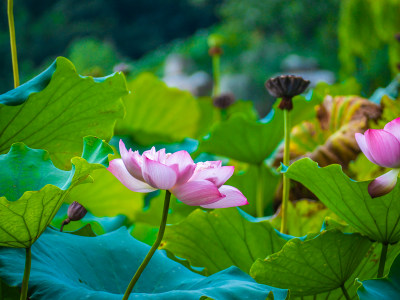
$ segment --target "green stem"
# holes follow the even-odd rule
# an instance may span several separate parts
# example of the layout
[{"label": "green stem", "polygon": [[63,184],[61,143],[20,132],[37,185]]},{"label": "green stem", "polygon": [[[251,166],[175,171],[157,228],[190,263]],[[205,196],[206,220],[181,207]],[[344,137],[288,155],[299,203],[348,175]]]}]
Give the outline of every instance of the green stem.
[{"label": "green stem", "polygon": [[18,69],[17,50],[16,46],[15,29],[14,25],[13,4],[13,0],[8,0],[8,11],[7,9],[8,17],[9,29],[10,37],[11,53],[12,59],[12,63],[14,79],[14,88],[18,87],[19,85],[19,76]]},{"label": "green stem", "polygon": [[20,300],[26,300],[28,296],[28,285],[30,273],[31,265],[31,247],[27,247],[29,248],[26,248],[26,257],[24,274],[22,283]]},{"label": "green stem", "polygon": [[214,97],[220,94],[220,55],[214,55],[212,56],[213,74],[213,82],[214,80],[212,96]]},{"label": "green stem", "polygon": [[128,286],[123,297],[123,300],[127,300],[129,297],[136,283],[140,277],[142,273],[151,259],[153,255],[159,246],[162,240],[164,233],[165,230],[169,207],[171,194],[167,189],[165,196],[163,212],[158,234],[156,240],[140,266],[137,270],[131,281]]},{"label": "green stem", "polygon": [[[290,180],[284,172],[283,177],[283,187],[282,200],[281,211],[282,215],[281,224],[281,233],[287,233],[287,209],[289,198],[290,184]],[[290,110],[283,110],[284,116],[284,150],[283,163],[285,166],[289,166],[290,160],[290,135],[291,129]]]},{"label": "green stem", "polygon": [[258,173],[257,184],[256,189],[257,187],[256,196],[256,213],[257,217],[263,217],[264,215],[264,192],[263,179],[262,172],[263,164],[261,163],[258,168]]},{"label": "green stem", "polygon": [[386,260],[388,248],[388,244],[382,244],[382,248],[381,253],[378,270],[378,274],[377,276],[378,278],[382,278],[384,276],[384,272]]},{"label": "green stem", "polygon": [[348,293],[343,283],[341,286],[341,287],[343,294],[346,299],[347,300],[351,300],[351,298]]}]

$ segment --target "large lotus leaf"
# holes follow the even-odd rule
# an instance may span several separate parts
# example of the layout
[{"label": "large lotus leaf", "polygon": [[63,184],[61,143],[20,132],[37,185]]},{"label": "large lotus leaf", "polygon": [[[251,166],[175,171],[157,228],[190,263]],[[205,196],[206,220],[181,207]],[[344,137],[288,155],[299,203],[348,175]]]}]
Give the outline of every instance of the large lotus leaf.
[{"label": "large lotus leaf", "polygon": [[65,200],[68,204],[76,201],[83,205],[89,212],[98,217],[113,217],[119,215],[124,215],[132,220],[136,214],[143,209],[144,203],[144,194],[131,191],[122,184],[112,173],[105,169],[101,169],[94,171],[91,175],[94,180],[93,184],[78,186],[71,191]]},{"label": "large lotus leaf", "polygon": [[271,255],[264,260],[258,259],[251,268],[250,274],[258,282],[286,289],[290,289],[291,295],[302,296],[312,295],[325,292],[332,291],[341,287],[350,278],[364,258],[372,243],[366,238],[357,233],[347,234],[334,230],[330,231],[323,231],[319,235],[303,240],[297,238],[289,241],[285,244],[280,252]]},{"label": "large lotus leaf", "polygon": [[[357,285],[355,282],[356,279],[360,280],[364,280],[374,278],[377,276],[378,267],[381,248],[381,244],[375,242],[350,278],[349,278],[344,285],[351,299],[359,299],[357,295]],[[297,296],[293,297],[294,299],[309,300],[346,300],[340,287],[338,289],[323,293],[307,296]],[[389,246],[388,254],[385,269],[388,272],[393,261],[400,252],[400,244],[390,245]],[[379,297],[374,299],[380,299]]]},{"label": "large lotus leaf", "polygon": [[190,214],[185,220],[178,224],[167,227],[161,248],[167,250],[180,258],[188,260],[191,266],[198,267],[205,267],[205,274],[212,274],[225,269],[231,266],[237,266],[247,273],[256,259],[263,258],[280,250],[286,242],[275,230],[268,221],[263,221],[259,222],[245,217],[235,208],[228,209],[220,209],[209,212],[205,212],[199,209]]},{"label": "large lotus leaf", "polygon": [[131,93],[123,99],[127,111],[126,116],[123,120],[117,122],[116,129],[116,134],[129,135],[137,142],[142,145],[148,145],[163,142],[178,142],[182,140],[186,137],[195,137],[200,117],[200,109],[196,100],[189,92],[182,91],[175,88],[170,88],[164,83],[151,74],[144,73],[128,84]]},{"label": "large lotus leaf", "polygon": [[374,300],[378,299],[381,300],[385,300],[400,299],[400,256],[398,256],[393,263],[390,270],[388,277],[363,281],[361,286],[358,288],[357,293],[361,300]]},{"label": "large lotus leaf", "polygon": [[[109,140],[113,134],[113,128],[117,119],[122,118],[124,111],[120,97],[127,94],[126,83],[123,75],[118,73],[108,77],[100,78],[83,77],[76,73],[75,69],[71,62],[61,56],[50,69],[32,81],[43,81],[38,85],[26,84],[0,97],[14,97],[15,101],[27,100],[19,106],[10,106],[0,105],[0,153],[6,153],[14,142],[23,142],[31,148],[48,150],[53,163],[59,168],[66,170],[71,167],[71,158],[79,155],[82,148],[82,140],[84,136],[92,135],[104,139]],[[49,73],[55,68],[49,83],[45,86]]]},{"label": "large lotus leaf", "polygon": [[51,221],[64,201],[70,190],[78,184],[91,181],[89,174],[94,170],[108,165],[108,154],[112,153],[111,147],[101,140],[94,137],[85,137],[82,157],[74,157],[71,161],[74,167],[69,171],[64,171],[56,168],[51,161],[47,151],[30,149],[22,143],[17,143],[12,146],[8,154],[0,155],[0,198],[0,246],[19,247],[28,247],[32,245]]},{"label": "large lotus leaf", "polygon": [[[132,238],[126,229],[122,228],[117,231],[97,237],[84,237],[55,231],[48,229],[32,247],[32,266],[29,287],[29,294],[32,300],[39,299],[50,299],[54,300],[69,299],[74,300],[87,299],[106,300],[121,299],[124,292],[131,278],[147,253],[150,247]],[[135,286],[130,299],[152,299],[171,300],[180,299],[197,300],[204,296],[214,299],[257,299],[264,300],[270,291],[274,292],[275,299],[285,299],[287,291],[273,288],[256,283],[250,276],[233,267],[208,277],[202,276],[187,269],[178,263],[168,259],[163,252],[157,251]],[[8,284],[12,286],[20,286],[23,273],[25,256],[24,251],[20,249],[0,248],[0,277]]]},{"label": "large lotus leaf", "polygon": [[257,184],[262,183],[264,208],[265,215],[271,215],[274,211],[273,204],[275,193],[281,178],[281,176],[274,170],[264,164],[260,165],[261,166],[250,165],[246,168],[235,173],[226,183],[237,188],[247,197],[249,204],[240,208],[252,215],[256,215],[256,206]]},{"label": "large lotus leaf", "polygon": [[[127,219],[125,215],[120,215],[113,217],[96,217],[88,211],[82,220],[76,221],[71,222],[64,226],[63,230],[68,232],[80,230],[86,226],[90,225],[90,227],[94,234],[99,235],[116,230],[125,224]],[[63,221],[68,217],[67,212],[69,205],[64,203],[59,210],[51,222],[51,225],[56,228],[60,228]],[[95,177],[94,183],[88,186],[94,185],[97,182]]]},{"label": "large lotus leaf", "polygon": [[318,167],[318,164],[307,158],[304,158],[294,163],[288,168],[284,168],[288,177],[301,183],[317,196],[324,204],[341,218],[358,230],[372,239],[384,243],[397,243],[400,239],[400,201],[398,201],[400,194],[400,184],[397,184],[395,188],[389,193],[381,197],[371,198],[368,192],[368,187],[369,181],[358,182],[351,179],[344,173],[339,165],[332,165],[322,168]]}]

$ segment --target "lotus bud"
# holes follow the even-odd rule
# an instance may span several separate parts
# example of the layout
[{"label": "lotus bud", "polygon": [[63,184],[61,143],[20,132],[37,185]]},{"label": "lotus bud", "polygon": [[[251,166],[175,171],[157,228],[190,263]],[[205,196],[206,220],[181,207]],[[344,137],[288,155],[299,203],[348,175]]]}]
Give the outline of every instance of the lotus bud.
[{"label": "lotus bud", "polygon": [[219,95],[214,97],[213,98],[213,105],[218,108],[222,109],[226,109],[230,106],[235,102],[235,98],[233,93],[223,93]]},{"label": "lotus bud", "polygon": [[265,86],[269,93],[273,96],[277,98],[283,98],[278,107],[283,110],[290,110],[293,108],[292,99],[295,96],[299,95],[304,92],[309,85],[311,81],[306,80],[299,76],[289,75],[282,75],[270,79],[266,81]]},{"label": "lotus bud", "polygon": [[86,215],[87,211],[81,204],[75,201],[68,207],[68,209],[67,213],[68,217],[62,223],[60,230],[61,232],[63,229],[64,225],[66,225],[70,223],[72,221],[78,221],[80,220]]}]

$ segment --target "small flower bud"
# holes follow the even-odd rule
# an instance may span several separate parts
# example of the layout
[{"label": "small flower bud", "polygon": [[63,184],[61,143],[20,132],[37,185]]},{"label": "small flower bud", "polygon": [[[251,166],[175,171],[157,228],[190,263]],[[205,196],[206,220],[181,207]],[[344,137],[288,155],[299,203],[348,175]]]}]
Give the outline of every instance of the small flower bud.
[{"label": "small flower bud", "polygon": [[87,211],[82,205],[75,201],[69,206],[68,211],[68,218],[72,221],[76,221],[80,220],[86,215]]},{"label": "small flower bud", "polygon": [[295,96],[299,95],[304,92],[310,83],[310,81],[306,80],[299,76],[289,75],[282,75],[270,79],[266,81],[265,86],[269,93],[273,96],[278,98],[282,98],[280,105],[279,103],[279,108],[285,110],[290,110],[293,108],[292,99]]},{"label": "small flower bud", "polygon": [[86,215],[87,211],[82,205],[75,201],[68,207],[67,216],[68,214],[68,218],[63,221],[61,225],[60,231],[63,231],[63,227],[68,224],[72,221],[78,221],[80,220]]},{"label": "small flower bud", "polygon": [[235,98],[233,93],[223,93],[219,95],[214,97],[213,98],[213,105],[218,108],[223,109],[225,109],[232,105],[235,101]]}]

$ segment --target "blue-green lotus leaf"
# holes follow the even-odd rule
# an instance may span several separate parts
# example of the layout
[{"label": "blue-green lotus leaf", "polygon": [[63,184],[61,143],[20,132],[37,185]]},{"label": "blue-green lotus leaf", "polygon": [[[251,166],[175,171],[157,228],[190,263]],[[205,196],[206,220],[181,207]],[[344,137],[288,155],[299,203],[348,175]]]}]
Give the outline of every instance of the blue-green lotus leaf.
[{"label": "blue-green lotus leaf", "polygon": [[47,151],[31,149],[22,143],[14,143],[8,154],[0,155],[0,208],[0,246],[19,247],[28,247],[32,245],[49,224],[72,188],[79,184],[91,181],[90,172],[108,165],[108,155],[113,152],[108,144],[95,137],[85,137],[82,157],[73,157],[71,161],[73,166],[70,171],[59,170],[54,166]]},{"label": "blue-green lotus leaf", "polygon": [[[13,143],[22,142],[33,149],[46,149],[50,154],[51,159],[55,166],[64,170],[71,169],[71,158],[80,155],[82,147],[82,138],[86,136],[95,136],[108,141],[112,136],[116,120],[122,118],[124,114],[124,109],[121,97],[128,93],[124,74],[117,73],[103,78],[96,78],[81,76],[77,73],[72,63],[63,57],[59,57],[49,69],[31,81],[5,94],[0,97],[0,153],[7,153]],[[23,103],[17,106],[3,105],[1,101],[9,103]]]},{"label": "blue-green lotus leaf", "polygon": [[[124,227],[116,231],[96,237],[86,237],[63,233],[49,229],[41,237],[32,247],[32,267],[29,288],[29,294],[32,300],[41,299],[62,300],[60,299],[79,300],[83,299],[92,300],[120,300],[132,276],[149,250],[149,246],[133,239]],[[234,267],[206,277],[193,272],[166,257],[165,252],[157,251],[134,288],[130,299],[141,299],[174,300],[178,299],[197,300],[204,296],[214,299],[223,300],[245,299],[258,300],[266,299],[270,291],[273,291],[275,299],[285,299],[287,294],[286,290],[272,288],[255,282],[251,277]],[[20,286],[24,267],[24,253],[23,249],[0,248],[0,277],[10,286]]]}]

